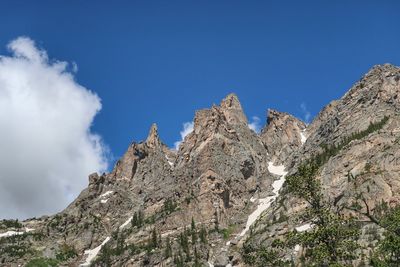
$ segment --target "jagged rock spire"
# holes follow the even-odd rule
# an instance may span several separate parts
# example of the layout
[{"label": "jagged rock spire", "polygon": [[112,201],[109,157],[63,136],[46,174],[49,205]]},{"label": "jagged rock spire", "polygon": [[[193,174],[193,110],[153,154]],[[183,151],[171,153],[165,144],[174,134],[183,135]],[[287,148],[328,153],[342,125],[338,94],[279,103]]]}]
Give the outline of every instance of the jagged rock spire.
[{"label": "jagged rock spire", "polygon": [[149,134],[146,140],[146,143],[148,147],[153,148],[160,146],[161,144],[158,133],[158,129],[156,124],[154,123],[153,123],[150,129]]},{"label": "jagged rock spire", "polygon": [[228,122],[234,124],[242,123],[247,124],[247,119],[244,113],[239,100],[236,94],[232,93],[223,99],[220,105],[222,111],[227,119]]},{"label": "jagged rock spire", "polygon": [[260,137],[268,151],[274,162],[283,163],[292,154],[300,148],[306,139],[306,135],[305,131],[306,127],[305,123],[291,115],[287,113],[271,109],[268,109],[267,114],[267,124],[261,132]]}]

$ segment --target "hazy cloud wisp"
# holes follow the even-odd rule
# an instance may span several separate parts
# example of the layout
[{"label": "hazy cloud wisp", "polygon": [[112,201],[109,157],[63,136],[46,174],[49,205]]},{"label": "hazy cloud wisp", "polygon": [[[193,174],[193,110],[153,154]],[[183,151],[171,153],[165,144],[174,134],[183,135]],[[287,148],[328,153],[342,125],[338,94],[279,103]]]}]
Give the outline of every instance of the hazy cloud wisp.
[{"label": "hazy cloud wisp", "polygon": [[49,60],[46,52],[38,48],[30,38],[21,37],[9,43],[8,48],[11,55],[0,56],[0,191],[0,218],[24,218],[53,213],[65,208],[79,193],[87,184],[87,175],[96,171],[100,172],[107,169],[106,149],[99,135],[91,133],[90,128],[94,118],[101,108],[100,100],[97,95],[77,83],[74,78],[73,73],[78,70],[76,65],[72,65],[73,72],[68,72],[68,63],[60,61]]},{"label": "hazy cloud wisp", "polygon": [[256,116],[253,116],[251,121],[248,125],[250,129],[257,133],[260,133],[261,129],[260,118]]},{"label": "hazy cloud wisp", "polygon": [[174,145],[175,150],[177,150],[179,149],[179,145],[183,142],[184,138],[193,131],[194,127],[194,123],[192,122],[187,122],[183,123],[183,128],[181,132],[180,130],[181,140],[175,142]]},{"label": "hazy cloud wisp", "polygon": [[300,107],[303,113],[304,117],[304,119],[303,117],[305,123],[309,124],[310,122],[311,116],[311,112],[309,111],[305,102],[301,103]]}]

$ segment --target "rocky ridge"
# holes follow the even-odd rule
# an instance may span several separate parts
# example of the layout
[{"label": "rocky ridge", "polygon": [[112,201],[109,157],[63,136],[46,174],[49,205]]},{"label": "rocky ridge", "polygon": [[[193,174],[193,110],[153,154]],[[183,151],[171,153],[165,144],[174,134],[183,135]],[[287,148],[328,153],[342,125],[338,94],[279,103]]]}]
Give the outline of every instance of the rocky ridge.
[{"label": "rocky ridge", "polygon": [[[0,263],[5,266],[17,266],[36,261],[53,262],[61,266],[250,266],[242,254],[243,247],[270,246],[277,238],[283,239],[291,230],[306,231],[311,228],[312,222],[303,220],[301,215],[307,207],[307,203],[288,192],[284,177],[295,174],[301,164],[327,150],[333,151],[320,167],[317,178],[320,182],[324,198],[343,210],[356,203],[361,206],[360,212],[348,210],[342,212],[354,216],[363,222],[360,243],[366,246],[359,251],[372,251],[377,240],[368,241],[368,229],[375,226],[362,215],[384,201],[395,207],[400,201],[399,157],[400,123],[399,115],[400,69],[388,64],[375,66],[340,99],[330,103],[319,113],[311,124],[307,125],[289,114],[268,109],[267,124],[259,135],[251,130],[237,96],[231,93],[220,104],[195,112],[194,129],[181,144],[178,151],[171,150],[161,141],[155,123],[151,128],[147,139],[139,143],[133,142],[109,174],[90,174],[88,187],[63,211],[58,214],[21,222],[3,221],[0,227]],[[297,246],[293,249],[287,249],[282,256],[300,266],[305,252]],[[370,126],[381,122],[382,126],[369,132]],[[351,263],[356,266],[363,260],[357,259]],[[355,196],[362,195],[364,202]]]}]

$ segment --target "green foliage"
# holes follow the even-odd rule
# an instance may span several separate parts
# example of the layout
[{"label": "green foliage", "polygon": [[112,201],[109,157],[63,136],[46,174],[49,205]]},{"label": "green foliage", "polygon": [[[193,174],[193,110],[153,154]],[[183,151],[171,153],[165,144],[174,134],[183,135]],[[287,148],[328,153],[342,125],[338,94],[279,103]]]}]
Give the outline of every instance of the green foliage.
[{"label": "green foliage", "polygon": [[125,241],[126,237],[125,238],[126,231],[113,231],[111,240],[104,245],[101,249],[100,253],[93,263],[92,261],[92,266],[111,266],[112,259],[113,257],[122,255],[127,252],[130,256],[136,255],[141,252],[147,249],[147,245],[139,245],[131,244],[127,245]]},{"label": "green foliage", "polygon": [[140,210],[139,212],[134,212],[134,214],[132,218],[131,223],[132,227],[136,227],[139,228],[143,226],[144,222],[144,216],[143,211]]},{"label": "green foliage", "polygon": [[164,255],[166,259],[171,257],[172,255],[172,251],[171,242],[169,237],[168,236],[165,242],[165,250]]},{"label": "green foliage", "polygon": [[78,254],[74,247],[67,244],[63,244],[60,248],[60,249],[56,254],[56,259],[59,261],[63,262],[75,257],[79,255]]},{"label": "green foliage", "polygon": [[181,248],[186,255],[190,255],[189,244],[188,236],[189,232],[185,229],[184,231],[180,233],[179,239],[179,243],[181,247]]},{"label": "green foliage", "polygon": [[20,243],[22,244],[11,244],[4,247],[0,249],[0,255],[6,255],[6,254],[11,257],[14,257],[21,258],[28,254],[34,254],[34,251],[26,244]]},{"label": "green foliage", "polygon": [[375,123],[371,122],[367,129],[366,129],[362,131],[353,133],[349,136],[345,137],[339,144],[335,145],[330,145],[322,144],[321,147],[323,148],[323,152],[318,155],[314,157],[313,161],[319,166],[320,166],[327,162],[331,157],[336,155],[337,154],[346,146],[352,141],[361,139],[367,136],[371,133],[379,130],[382,129],[389,119],[389,117],[385,116],[381,119],[381,120]]},{"label": "green foliage", "polygon": [[177,267],[183,267],[185,266],[184,259],[182,253],[182,252],[183,251],[179,250],[178,254],[174,255],[174,262],[176,266]]},{"label": "green foliage", "polygon": [[173,212],[177,209],[178,205],[175,201],[171,199],[167,199],[164,203],[163,208],[163,212],[167,215],[171,214]]},{"label": "green foliage", "polygon": [[365,172],[368,173],[371,171],[372,165],[370,162],[367,162],[365,166]]},{"label": "green foliage", "polygon": [[231,224],[228,228],[220,229],[219,228],[218,233],[220,233],[223,237],[224,241],[225,240],[229,239],[232,234],[234,231],[235,227],[232,225]]},{"label": "green foliage", "polygon": [[191,229],[191,236],[192,244],[195,244],[197,241],[198,237],[196,227],[196,225],[193,217],[192,216]]},{"label": "green foliage", "polygon": [[154,214],[148,217],[144,220],[144,224],[148,224],[153,225],[155,223],[156,219],[156,215]]},{"label": "green foliage", "polygon": [[98,255],[96,259],[92,262],[91,266],[111,266],[111,258],[115,253],[114,251],[109,243],[107,243],[102,246],[100,255]]},{"label": "green foliage", "polygon": [[197,250],[197,249],[195,246],[194,253],[194,262],[193,267],[200,267],[202,266],[200,262],[199,261],[199,256]]},{"label": "green foliage", "polygon": [[322,208],[321,206],[322,198],[322,194],[320,190],[320,182],[317,180],[315,178],[319,168],[315,161],[311,161],[311,162],[304,164],[299,167],[297,172],[293,175],[288,176],[286,179],[286,183],[288,191],[294,195],[307,201],[314,210],[318,210]]},{"label": "green foliage", "polygon": [[295,196],[306,201],[309,205],[302,219],[312,221],[313,227],[303,232],[295,231],[287,235],[285,241],[279,240],[274,240],[271,246],[263,246],[255,248],[247,244],[243,246],[242,255],[248,265],[255,266],[290,266],[292,263],[288,260],[284,260],[283,257],[288,250],[293,250],[295,245],[299,245],[304,249],[305,253],[303,261],[304,266],[344,266],[351,265],[351,261],[356,257],[355,252],[358,247],[357,242],[360,232],[358,224],[350,218],[346,218],[339,214],[332,212],[333,208],[333,204],[326,202],[322,194],[320,182],[315,178],[319,171],[319,162],[316,160],[311,160],[300,166],[295,174],[286,178],[286,187],[288,192]]},{"label": "green foliage", "polygon": [[[349,136],[344,138],[339,144],[329,146],[322,144],[323,152],[317,155],[310,160],[299,167],[297,173],[286,178],[286,183],[288,192],[304,200],[309,204],[304,217],[313,222],[313,228],[307,231],[300,233],[294,233],[288,240],[286,246],[301,245],[305,250],[304,264],[307,266],[346,266],[342,264],[350,265],[352,260],[356,258],[355,251],[358,247],[357,242],[360,233],[359,226],[353,219],[344,217],[338,213],[332,213],[334,204],[325,202],[321,191],[320,182],[315,178],[321,166],[329,160],[329,158],[337,154],[352,141],[361,139],[382,128],[387,122],[389,118],[385,116],[383,119],[375,123],[371,123],[366,130],[354,133]],[[255,258],[261,257],[265,260],[274,261],[274,257],[279,254],[276,249],[274,250],[264,248],[261,254]],[[348,176],[348,182],[354,181],[355,177],[350,174]],[[371,165],[366,165],[366,171],[370,171]],[[360,208],[358,203],[354,202],[355,207],[353,209]]]},{"label": "green foliage", "polygon": [[207,244],[207,231],[204,226],[202,226],[199,232],[200,243],[201,242],[203,244]]},{"label": "green foliage", "polygon": [[245,243],[242,249],[242,255],[245,262],[247,264],[250,266],[261,267],[269,266],[280,267],[287,266],[291,266],[291,263],[288,261],[283,259],[281,254],[279,253],[283,251],[280,247],[268,247],[262,246],[257,248]]},{"label": "green foliage", "polygon": [[54,216],[51,220],[48,225],[52,228],[56,228],[60,223],[62,218],[61,215],[58,214]]},{"label": "green foliage", "polygon": [[359,227],[354,220],[345,218],[339,214],[332,212],[332,204],[325,201],[322,195],[319,181],[315,178],[319,169],[316,161],[300,166],[297,173],[287,177],[287,181],[288,191],[296,196],[305,200],[309,203],[310,207],[307,209],[305,217],[313,222],[313,226],[310,230],[300,233],[295,233],[290,241],[291,243],[300,245],[306,250],[305,261],[306,266],[331,266],[335,264],[339,266],[344,263],[350,264],[355,257],[354,252],[358,247],[357,242],[360,232]]},{"label": "green foliage", "polygon": [[3,226],[1,227],[0,228],[16,228],[18,229],[23,227],[23,225],[17,220],[19,219],[14,220],[10,219],[12,220],[6,220],[0,221],[0,226]]},{"label": "green foliage", "polygon": [[49,266],[53,267],[58,266],[59,262],[57,260],[49,258],[36,258],[31,260],[24,266],[27,267],[49,267]]},{"label": "green foliage", "polygon": [[335,264],[338,266],[351,266],[351,261],[356,258],[355,251],[358,247],[357,242],[359,235],[359,225],[351,219],[346,219],[338,215],[325,210],[325,211],[318,215],[315,226],[311,230],[300,233],[296,233],[292,238],[305,249],[305,262],[307,266],[331,266]]},{"label": "green foliage", "polygon": [[191,232],[196,231],[196,226],[194,218],[192,216],[191,227],[191,231],[193,231]]},{"label": "green foliage", "polygon": [[153,249],[158,247],[159,245],[156,229],[154,227],[151,233],[151,237],[149,239],[148,246],[148,250],[151,251]]},{"label": "green foliage", "polygon": [[384,234],[384,239],[378,243],[378,247],[373,258],[371,262],[373,266],[388,266],[386,267],[398,266],[400,259],[400,206],[391,209],[387,208],[387,212],[379,219],[379,225],[386,230]]}]

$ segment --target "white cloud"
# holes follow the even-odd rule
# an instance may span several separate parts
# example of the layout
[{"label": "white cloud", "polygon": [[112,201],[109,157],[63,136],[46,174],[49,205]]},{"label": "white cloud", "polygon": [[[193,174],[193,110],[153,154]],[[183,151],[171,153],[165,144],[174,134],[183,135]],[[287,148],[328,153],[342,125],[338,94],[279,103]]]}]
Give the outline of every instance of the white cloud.
[{"label": "white cloud", "polygon": [[187,122],[183,123],[183,128],[181,132],[180,130],[181,139],[180,141],[176,141],[174,144],[175,151],[179,149],[179,145],[183,142],[184,138],[193,131],[194,127],[194,123],[192,122]]},{"label": "white cloud", "polygon": [[310,111],[309,111],[305,102],[301,103],[300,107],[302,111],[304,116],[303,118],[304,122],[308,123],[306,124],[310,123],[311,115]]},{"label": "white cloud", "polygon": [[89,174],[96,171],[100,172],[107,169],[106,150],[99,135],[91,133],[90,128],[94,118],[101,108],[100,100],[97,95],[80,85],[74,79],[73,73],[67,71],[68,63],[59,61],[49,60],[46,52],[36,47],[34,41],[25,37],[20,37],[7,45],[11,55],[0,57],[0,218],[24,218],[57,212],[67,206],[80,192],[87,184]]},{"label": "white cloud", "polygon": [[250,129],[257,133],[259,133],[261,131],[260,118],[256,116],[253,116],[251,121],[248,125]]}]

